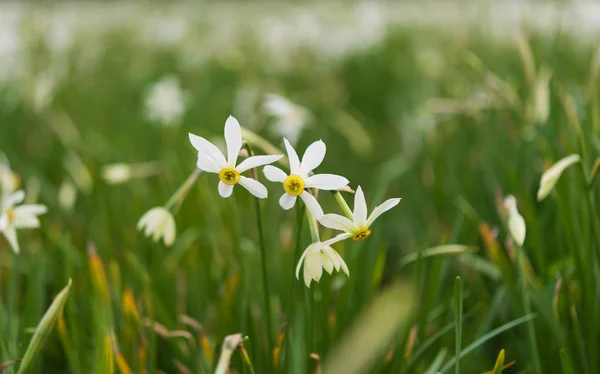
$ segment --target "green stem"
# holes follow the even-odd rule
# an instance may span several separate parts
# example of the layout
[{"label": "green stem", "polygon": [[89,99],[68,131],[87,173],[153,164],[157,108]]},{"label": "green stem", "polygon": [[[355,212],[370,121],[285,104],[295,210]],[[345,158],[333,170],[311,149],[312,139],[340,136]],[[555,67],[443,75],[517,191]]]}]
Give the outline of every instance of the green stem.
[{"label": "green stem", "polygon": [[306,212],[307,220],[308,220],[311,237],[313,243],[320,242],[320,238],[319,234],[318,225],[317,221],[311,213],[307,208]]},{"label": "green stem", "polygon": [[188,177],[185,181],[169,199],[164,207],[169,210],[175,206],[175,211],[178,210],[181,204],[191,189],[191,188],[199,176],[200,176],[203,170],[196,168]]},{"label": "green stem", "polygon": [[339,191],[334,191],[333,193],[336,200],[342,209],[345,215],[351,220],[353,220],[353,215],[352,211]]},{"label": "green stem", "polygon": [[[521,246],[515,243],[516,249],[516,254],[515,265],[517,269],[519,287],[521,291],[522,302],[524,311],[526,315],[531,314],[531,306],[524,274],[524,268],[522,265],[522,258],[521,258],[523,250]],[[542,374],[538,347],[536,337],[535,328],[533,320],[529,320],[527,323],[527,329],[528,337],[531,348],[532,358],[534,373],[538,374]]]}]

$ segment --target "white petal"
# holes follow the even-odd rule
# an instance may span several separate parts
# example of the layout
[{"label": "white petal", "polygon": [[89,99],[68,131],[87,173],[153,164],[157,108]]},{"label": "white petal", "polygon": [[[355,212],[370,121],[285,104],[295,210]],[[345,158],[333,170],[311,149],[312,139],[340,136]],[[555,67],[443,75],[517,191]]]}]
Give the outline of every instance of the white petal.
[{"label": "white petal", "polygon": [[152,218],[155,213],[156,209],[159,209],[157,208],[153,208],[145,213],[138,221],[137,224],[137,229],[140,230],[146,226],[147,224]]},{"label": "white petal", "polygon": [[300,172],[304,175],[307,175],[313,170],[321,164],[325,156],[326,152],[326,147],[325,143],[321,140],[313,142],[306,150],[303,156],[300,168]]},{"label": "white petal", "polygon": [[284,142],[288,156],[289,163],[290,165],[290,174],[292,174],[299,175],[300,171],[300,162],[297,153],[286,138],[284,138]]},{"label": "white petal", "polygon": [[279,200],[280,205],[283,209],[288,210],[292,208],[295,204],[296,200],[297,197],[284,193]]},{"label": "white petal", "polygon": [[323,268],[327,273],[332,274],[334,267],[333,261],[331,259],[330,254],[325,251],[321,249],[320,253],[322,265]]},{"label": "white petal", "polygon": [[176,227],[174,218],[170,213],[169,216],[165,218],[164,228],[162,233],[163,239],[163,241],[166,246],[170,246],[175,242],[176,234]]},{"label": "white petal", "polygon": [[307,260],[305,259],[303,274],[303,278],[306,286],[309,288],[312,280],[312,275],[308,266]]},{"label": "white petal", "polygon": [[580,161],[581,157],[575,153],[560,160],[553,165],[547,170],[546,170],[542,176],[539,189],[537,193],[537,200],[541,201],[548,196],[553,189],[558,180],[566,168]]},{"label": "white petal", "polygon": [[326,246],[322,248],[323,253],[328,257],[336,271],[340,271],[341,261],[341,257],[334,249],[329,246]]},{"label": "white petal", "polygon": [[359,185],[355,194],[355,198],[353,216],[353,220],[355,224],[358,228],[362,228],[366,227],[367,221],[367,210],[366,201],[362,189]]},{"label": "white petal", "polygon": [[263,170],[263,172],[268,180],[274,182],[282,182],[286,179],[288,175],[280,169],[276,167],[269,165],[267,165]]},{"label": "white petal", "polygon": [[375,208],[369,217],[366,226],[368,227],[373,223],[375,219],[379,217],[380,215],[396,206],[402,200],[399,198],[392,198],[394,199],[389,199]]},{"label": "white petal", "polygon": [[342,271],[348,276],[350,275],[349,272],[349,270],[346,264],[341,256],[338,258],[340,259],[340,263]]},{"label": "white petal", "polygon": [[8,195],[2,203],[2,207],[6,209],[6,208],[10,208],[20,203],[24,200],[25,194],[23,190],[20,190],[15,192]]},{"label": "white petal", "polygon": [[220,195],[224,198],[226,198],[230,197],[233,191],[234,185],[228,185],[221,181],[219,181],[218,187],[218,191]]},{"label": "white petal", "polygon": [[508,223],[509,230],[511,235],[515,241],[519,246],[523,245],[526,235],[526,225],[524,220],[522,216],[517,212],[510,214],[509,218]]},{"label": "white petal", "polygon": [[229,116],[225,123],[224,134],[225,140],[227,145],[228,161],[229,165],[235,166],[239,153],[242,147],[242,134],[240,125],[236,118]]},{"label": "white petal", "polygon": [[0,231],[1,231],[5,230],[8,226],[9,224],[8,217],[6,214],[2,214],[1,216],[0,214]]},{"label": "white petal", "polygon": [[305,260],[305,266],[307,266],[312,279],[318,282],[322,275],[322,259],[320,251],[311,251],[307,256]]},{"label": "white petal", "polygon": [[219,173],[222,169],[222,168],[216,161],[206,154],[204,153],[199,153],[198,156],[197,163],[197,167],[203,171],[213,173]]},{"label": "white petal", "polygon": [[6,229],[2,231],[2,232],[6,238],[9,244],[15,253],[19,253],[20,251],[19,243],[18,242],[15,228],[11,225],[9,225]]},{"label": "white petal", "polygon": [[358,229],[351,220],[343,216],[336,214],[325,214],[318,219],[319,223],[324,226],[332,229],[344,231],[348,233],[352,233],[359,230]]},{"label": "white petal", "polygon": [[315,197],[307,191],[303,191],[301,195],[300,196],[315,219],[319,219],[323,215],[323,211]]},{"label": "white petal", "polygon": [[38,218],[34,215],[25,213],[19,214],[15,213],[15,217],[13,223],[13,227],[20,229],[31,229],[40,227],[40,222]]},{"label": "white petal", "polygon": [[338,175],[332,174],[317,174],[304,179],[306,188],[316,188],[322,190],[336,190],[345,186],[350,182],[344,177]]},{"label": "white petal", "polygon": [[218,165],[222,168],[228,165],[221,151],[215,145],[211,143],[207,140],[199,136],[189,133],[189,139],[192,144],[200,154],[204,154],[213,160]]},{"label": "white petal", "polygon": [[299,273],[303,262],[306,256],[310,249],[310,245],[303,253],[299,261],[298,262],[296,269],[296,278],[299,279]]},{"label": "white petal", "polygon": [[255,156],[247,158],[238,165],[236,169],[240,174],[248,170],[261,166],[265,165],[270,164],[277,161],[283,157],[283,155],[263,155],[259,156]]},{"label": "white petal", "polygon": [[349,233],[343,233],[323,242],[323,245],[330,246],[336,243],[352,237],[353,235]]},{"label": "white petal", "polygon": [[248,190],[252,194],[256,197],[263,199],[267,197],[268,193],[266,187],[261,183],[251,178],[243,177],[245,176],[240,176],[239,184]]},{"label": "white petal", "polygon": [[15,208],[14,207],[14,211],[16,215],[23,214],[35,215],[39,215],[43,214],[47,212],[47,208],[45,205],[37,204],[25,204],[27,205],[22,205]]}]

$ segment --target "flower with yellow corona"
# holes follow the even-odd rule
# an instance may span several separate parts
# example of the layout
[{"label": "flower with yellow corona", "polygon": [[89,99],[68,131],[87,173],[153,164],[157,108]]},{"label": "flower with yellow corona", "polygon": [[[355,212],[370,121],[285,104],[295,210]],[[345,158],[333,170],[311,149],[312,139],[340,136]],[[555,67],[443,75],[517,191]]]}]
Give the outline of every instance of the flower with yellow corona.
[{"label": "flower with yellow corona", "polygon": [[25,193],[21,190],[5,195],[0,202],[0,231],[5,237],[15,253],[19,253],[20,249],[16,234],[17,229],[31,229],[40,227],[39,215],[46,213],[47,209],[46,206],[39,204],[28,204],[20,205],[23,201],[25,197]]},{"label": "flower with yellow corona", "polygon": [[176,236],[176,227],[174,218],[170,211],[163,207],[155,207],[144,214],[139,220],[137,224],[137,229],[144,232],[147,237],[152,237],[153,241],[158,241],[162,238],[165,245],[170,246],[174,243]]},{"label": "flower with yellow corona", "polygon": [[317,218],[323,215],[323,211],[315,197],[304,189],[313,188],[321,190],[337,190],[346,186],[350,182],[344,177],[333,174],[319,174],[309,175],[313,170],[319,166],[322,162],[326,153],[326,146],[324,142],[320,140],[313,143],[306,149],[301,162],[296,152],[287,139],[283,138],[288,156],[290,167],[290,174],[288,175],[279,168],[269,165],[264,168],[264,173],[267,179],[273,182],[282,182],[285,192],[281,197],[279,201],[281,207],[286,210],[290,209],[294,206],[298,196],[302,199],[315,218]]},{"label": "flower with yellow corona", "polygon": [[314,243],[307,247],[300,259],[296,268],[296,276],[299,280],[300,269],[304,262],[303,277],[304,281],[307,287],[310,287],[311,282],[313,281],[319,282],[324,269],[330,274],[332,274],[333,270],[340,271],[340,268],[349,277],[349,271],[347,266],[342,258],[330,245],[336,241],[336,237],[327,241]]},{"label": "flower with yellow corona", "polygon": [[351,219],[337,214],[326,214],[318,219],[319,223],[326,227],[338,230],[344,231],[344,233],[340,234],[334,238],[329,240],[330,244],[350,238],[354,241],[360,241],[365,239],[371,235],[370,226],[380,215],[396,206],[400,202],[401,198],[395,198],[389,199],[375,208],[369,216],[367,216],[367,207],[365,198],[361,187],[359,186],[356,191],[355,195],[354,208]]},{"label": "flower with yellow corona", "polygon": [[218,174],[220,181],[218,187],[219,194],[225,198],[231,196],[234,186],[238,184],[247,189],[250,193],[259,198],[266,198],[268,194],[265,186],[261,183],[253,179],[241,175],[242,173],[251,169],[278,161],[284,155],[265,155],[249,157],[236,166],[238,156],[242,148],[242,134],[240,124],[233,116],[229,116],[225,124],[224,135],[227,147],[227,160],[219,149],[219,148],[207,140],[201,137],[190,133],[189,138],[191,143],[198,152],[198,156],[197,167],[206,172]]}]

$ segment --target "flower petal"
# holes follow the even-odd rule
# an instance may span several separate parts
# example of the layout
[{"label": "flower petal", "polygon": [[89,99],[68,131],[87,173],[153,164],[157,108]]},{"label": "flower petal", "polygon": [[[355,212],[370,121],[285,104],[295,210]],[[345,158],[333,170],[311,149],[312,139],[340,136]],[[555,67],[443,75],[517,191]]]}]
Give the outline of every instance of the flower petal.
[{"label": "flower petal", "polygon": [[263,199],[268,196],[268,192],[265,186],[261,183],[251,178],[240,176],[239,184],[248,190],[252,194],[256,197]]},{"label": "flower petal", "polygon": [[359,230],[354,224],[354,222],[347,218],[343,216],[336,214],[325,214],[318,219],[319,223],[324,226],[331,229],[340,230],[349,233],[353,233]]},{"label": "flower petal", "polygon": [[325,271],[330,274],[332,274],[334,267],[333,261],[331,259],[330,254],[325,251],[323,250],[325,249],[321,249],[319,253],[321,257],[322,266]]},{"label": "flower petal", "polygon": [[319,219],[323,215],[323,211],[315,197],[307,191],[303,191],[301,195],[300,196],[315,219]]},{"label": "flower petal", "polygon": [[284,138],[284,142],[288,156],[288,158],[290,166],[290,174],[292,174],[299,175],[300,171],[300,162],[297,154],[295,150],[286,138]]},{"label": "flower petal", "polygon": [[517,212],[509,215],[508,224],[509,231],[511,235],[515,241],[520,247],[523,245],[526,235],[526,225],[523,217]]},{"label": "flower petal", "polygon": [[345,186],[350,182],[344,177],[338,175],[332,174],[317,174],[304,179],[306,188],[316,188],[322,190],[336,190]]},{"label": "flower petal", "polygon": [[282,182],[286,179],[288,175],[280,169],[276,167],[269,165],[267,165],[263,170],[263,172],[268,180],[274,182]]},{"label": "flower petal", "polygon": [[31,229],[40,227],[40,222],[38,218],[34,215],[25,213],[19,214],[15,213],[15,217],[12,224],[15,228],[22,229]]},{"label": "flower petal", "polygon": [[169,216],[164,218],[165,220],[164,226],[162,234],[163,238],[163,241],[166,246],[172,246],[175,241],[176,235],[176,227],[174,218],[170,213]]},{"label": "flower petal", "polygon": [[43,214],[47,212],[47,208],[45,205],[39,204],[25,204],[27,205],[22,205],[15,208],[14,207],[14,211],[16,215],[23,214],[35,215],[39,215]]},{"label": "flower petal", "polygon": [[380,215],[396,206],[401,200],[401,198],[392,198],[394,199],[389,199],[375,208],[369,217],[366,226],[368,227],[373,223],[375,219],[379,217]]},{"label": "flower petal", "polygon": [[573,154],[560,160],[553,165],[547,170],[543,174],[540,182],[540,186],[537,195],[537,200],[541,201],[547,197],[553,189],[558,180],[566,168],[580,161],[581,157],[577,154]]},{"label": "flower petal", "polygon": [[2,231],[13,251],[18,254],[20,250],[19,244],[17,238],[15,226],[9,225]]},{"label": "flower petal", "polygon": [[230,115],[226,121],[224,131],[224,135],[227,146],[228,162],[229,166],[235,167],[236,161],[242,147],[242,134],[240,125],[236,118]]},{"label": "flower petal", "polygon": [[353,235],[349,233],[342,233],[322,243],[323,245],[330,246],[336,243],[352,237]]},{"label": "flower petal", "polygon": [[328,257],[336,271],[340,271],[341,261],[341,257],[333,248],[329,246],[326,246],[322,248],[322,252]]},{"label": "flower petal", "polygon": [[198,156],[197,163],[197,167],[203,171],[213,173],[219,173],[222,169],[222,168],[216,161],[206,154],[204,153],[199,153]]},{"label": "flower petal", "polygon": [[321,164],[325,156],[326,152],[326,147],[325,143],[321,140],[313,142],[306,150],[303,156],[300,168],[300,172],[304,175],[307,175],[313,170]]},{"label": "flower petal", "polygon": [[248,170],[261,166],[265,165],[270,164],[277,161],[283,157],[283,155],[263,155],[259,156],[255,156],[247,158],[238,165],[236,169],[240,174]]},{"label": "flower petal", "polygon": [[305,259],[305,272],[307,268],[309,273],[309,274],[312,279],[318,282],[322,276],[323,270],[322,258],[319,251],[311,251]]},{"label": "flower petal", "polygon": [[233,191],[234,185],[228,185],[221,181],[219,181],[218,187],[218,191],[220,195],[224,198],[226,198],[230,197]]},{"label": "flower petal", "polygon": [[7,209],[7,208],[11,208],[18,204],[19,204],[24,201],[25,195],[25,194],[23,190],[19,190],[15,192],[8,195],[2,203],[2,208]]},{"label": "flower petal", "polygon": [[295,204],[296,200],[297,197],[284,193],[279,200],[280,205],[284,210],[288,210],[292,208]]},{"label": "flower petal", "polygon": [[214,145],[207,140],[199,136],[189,133],[189,139],[191,143],[198,152],[207,156],[213,160],[213,161],[222,168],[228,165],[225,158],[219,148]]},{"label": "flower petal", "polygon": [[305,258],[310,248],[310,245],[303,253],[301,257],[298,262],[296,269],[296,278],[299,279],[299,275],[300,269]]},{"label": "flower petal", "polygon": [[358,186],[355,196],[353,216],[353,220],[355,224],[358,228],[363,228],[367,226],[367,210],[366,201],[361,186]]}]

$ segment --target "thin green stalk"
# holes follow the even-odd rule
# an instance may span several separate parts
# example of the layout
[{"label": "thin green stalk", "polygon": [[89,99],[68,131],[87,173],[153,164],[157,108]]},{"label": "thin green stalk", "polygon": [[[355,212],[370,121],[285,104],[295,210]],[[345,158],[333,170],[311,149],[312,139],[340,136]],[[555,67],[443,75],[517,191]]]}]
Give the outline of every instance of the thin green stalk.
[{"label": "thin green stalk", "polygon": [[188,177],[185,181],[169,199],[164,207],[169,210],[175,206],[174,210],[177,211],[193,185],[202,172],[202,169],[196,168]]},{"label": "thin green stalk", "polygon": [[[518,287],[521,291],[522,302],[524,311],[526,315],[531,315],[531,306],[524,274],[524,270],[521,261],[522,251],[522,247],[515,243],[516,249],[516,262],[515,264],[519,283]],[[529,343],[530,343],[534,373],[541,374],[541,365],[537,341],[536,338],[535,328],[533,320],[529,320],[527,323],[527,331]]]},{"label": "thin green stalk", "polygon": [[455,348],[456,352],[455,357],[456,357],[455,366],[455,374],[459,374],[460,370],[460,362],[462,343],[462,331],[463,297],[463,287],[461,277],[457,276],[455,281],[454,298],[454,305],[455,327]]},{"label": "thin green stalk", "polygon": [[333,193],[336,200],[342,209],[344,213],[348,218],[352,220],[353,219],[353,215],[352,211],[343,197],[339,191],[334,191]]},{"label": "thin green stalk", "polygon": [[318,242],[321,240],[320,239],[317,220],[314,217],[309,210],[306,210],[306,214],[309,225],[309,226],[312,242]]}]

